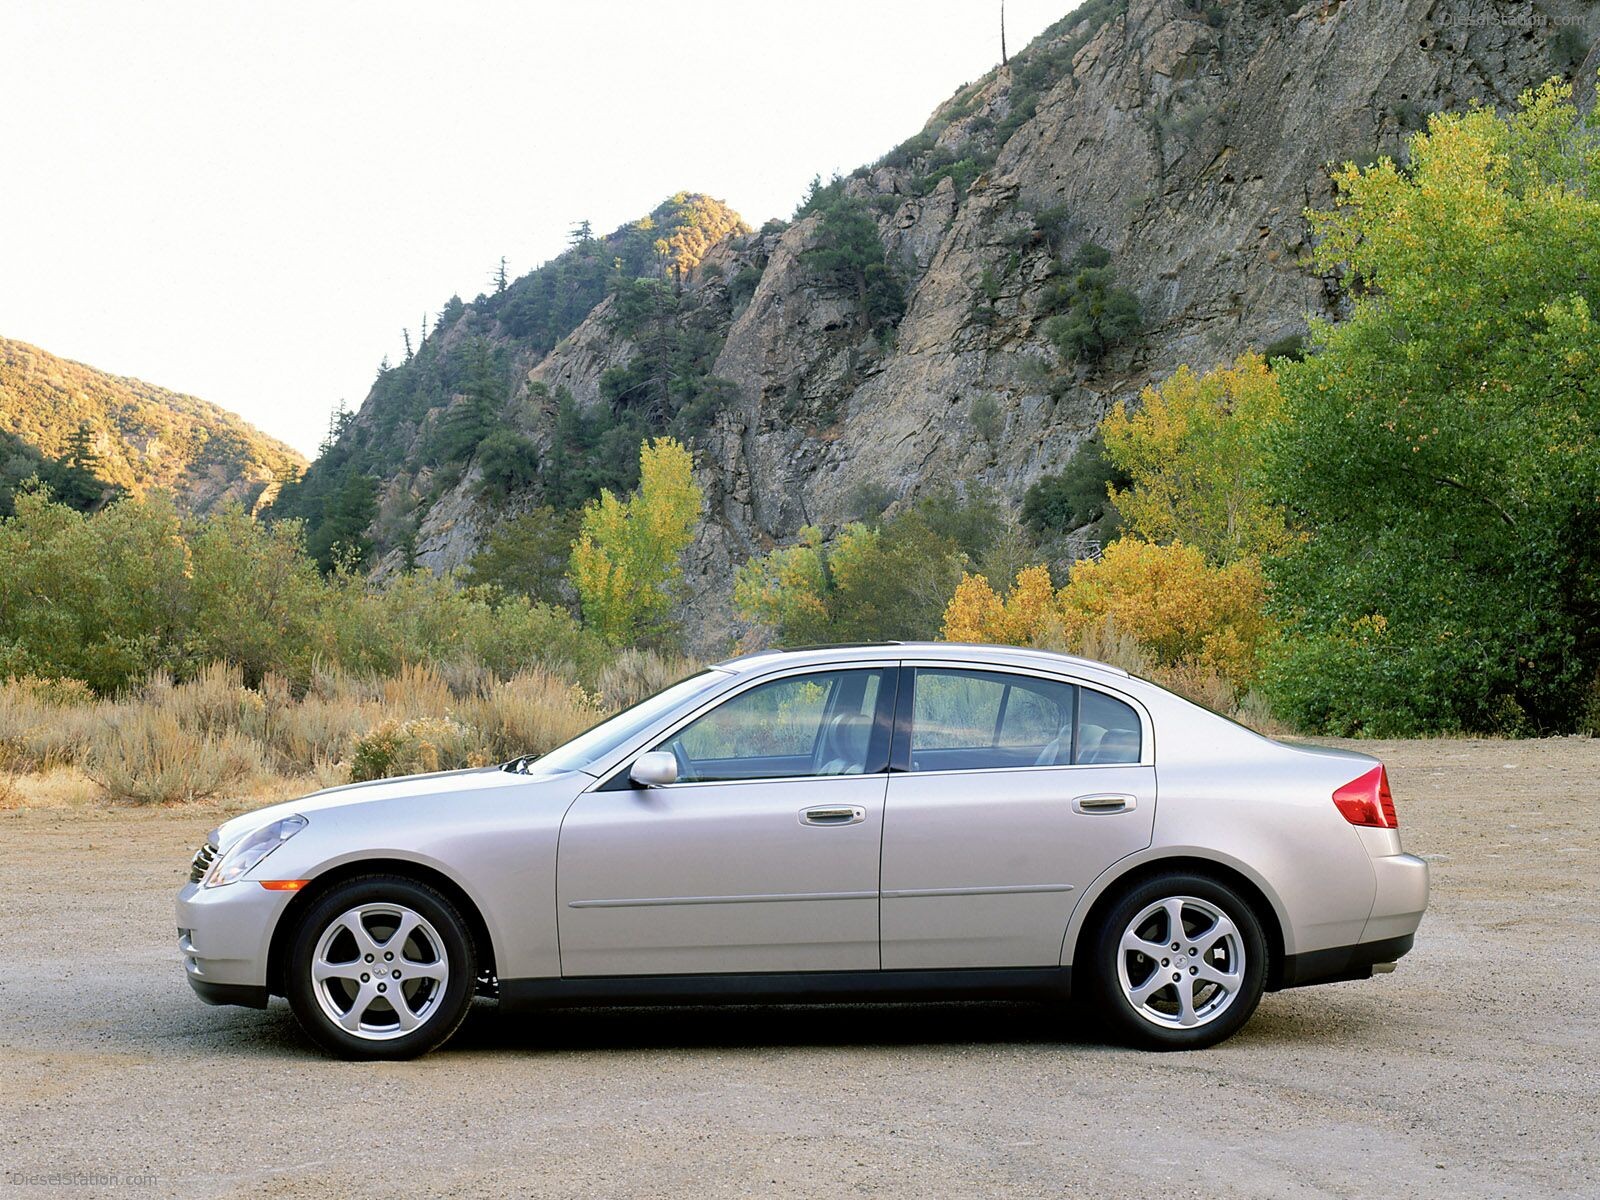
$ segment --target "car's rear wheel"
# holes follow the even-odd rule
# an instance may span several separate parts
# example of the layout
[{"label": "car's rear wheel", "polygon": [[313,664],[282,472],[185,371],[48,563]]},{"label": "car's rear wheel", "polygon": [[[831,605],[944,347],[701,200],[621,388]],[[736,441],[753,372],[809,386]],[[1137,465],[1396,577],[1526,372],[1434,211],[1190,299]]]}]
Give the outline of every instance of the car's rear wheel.
[{"label": "car's rear wheel", "polygon": [[1235,1033],[1251,1018],[1264,990],[1267,966],[1266,940],[1255,912],[1233,889],[1214,879],[1189,873],[1169,873],[1146,880],[1129,890],[1107,912],[1094,940],[1093,983],[1101,1007],[1114,1029],[1132,1043],[1159,1049],[1197,1049],[1216,1044]]},{"label": "car's rear wheel", "polygon": [[291,1006],[310,1037],[326,1050],[347,1058],[396,1059],[413,1057],[441,1045],[462,1024],[476,989],[475,950],[466,924],[446,897],[422,883],[394,876],[366,876],[341,884],[313,904],[294,935],[285,986]]}]

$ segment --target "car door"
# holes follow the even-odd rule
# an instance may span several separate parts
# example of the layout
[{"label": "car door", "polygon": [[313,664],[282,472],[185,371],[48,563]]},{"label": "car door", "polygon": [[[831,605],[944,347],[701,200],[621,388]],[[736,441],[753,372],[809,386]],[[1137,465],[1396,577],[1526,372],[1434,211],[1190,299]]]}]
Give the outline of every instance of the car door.
[{"label": "car door", "polygon": [[684,721],[650,748],[672,751],[678,758],[679,781],[650,789],[626,785],[626,766],[614,782],[580,796],[566,814],[558,843],[557,888],[559,942],[563,976],[878,970],[878,869],[896,669],[893,663],[807,670],[757,682]]},{"label": "car door", "polygon": [[971,669],[932,663],[903,668],[885,813],[881,887],[882,961],[884,969],[1055,966],[1060,963],[1065,931],[1077,896],[1108,864],[1151,843],[1156,792],[1149,719],[1129,701],[1089,684],[997,668]]}]

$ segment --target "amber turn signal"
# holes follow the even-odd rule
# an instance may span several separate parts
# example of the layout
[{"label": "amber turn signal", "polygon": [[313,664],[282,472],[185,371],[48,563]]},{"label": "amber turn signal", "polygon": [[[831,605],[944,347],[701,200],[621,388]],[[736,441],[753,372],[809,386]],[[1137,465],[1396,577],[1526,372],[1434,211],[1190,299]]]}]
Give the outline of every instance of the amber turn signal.
[{"label": "amber turn signal", "polygon": [[279,891],[296,891],[305,886],[308,880],[261,880],[259,885],[268,890]]}]

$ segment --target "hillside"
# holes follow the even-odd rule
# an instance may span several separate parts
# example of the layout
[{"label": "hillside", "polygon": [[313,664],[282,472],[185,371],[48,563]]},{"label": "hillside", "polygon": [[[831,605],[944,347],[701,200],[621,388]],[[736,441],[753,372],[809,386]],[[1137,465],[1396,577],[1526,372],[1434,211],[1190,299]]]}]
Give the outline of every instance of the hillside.
[{"label": "hillside", "polygon": [[306,461],[297,451],[261,433],[241,418],[209,402],[134,379],[116,376],[58,357],[23,342],[0,337],[0,431],[17,439],[6,444],[13,453],[29,451],[49,459],[63,459],[74,452],[74,442],[85,429],[96,475],[115,487],[139,494],[154,488],[170,489],[187,509],[203,513],[228,498],[254,507],[285,476],[299,471]]},{"label": "hillside", "polygon": [[[669,429],[694,441],[709,502],[690,560],[691,624],[702,647],[724,641],[733,628],[727,598],[734,566],[811,523],[830,529],[953,483],[986,488],[1014,507],[1032,482],[1061,469],[1110,406],[1185,363],[1204,369],[1249,347],[1291,347],[1311,316],[1339,317],[1345,302],[1339,280],[1309,272],[1307,207],[1329,203],[1328,164],[1399,153],[1430,112],[1481,102],[1503,105],[1548,75],[1592,76],[1600,14],[1577,0],[1498,3],[1490,20],[1472,0],[1230,0],[1089,0],[1002,67],[957,90],[915,137],[847,178],[814,189],[789,221],[746,233],[729,214],[693,225],[694,238],[652,237],[650,251],[606,270],[618,247],[642,245],[638,226],[578,241],[568,253],[496,295],[451,304],[411,363],[383,374],[284,510],[309,517],[324,554],[348,543],[384,570],[415,561],[444,572],[469,560],[500,520],[543,503],[568,509],[604,486],[625,485],[639,435]],[[648,219],[654,227],[681,229],[670,203]]]}]

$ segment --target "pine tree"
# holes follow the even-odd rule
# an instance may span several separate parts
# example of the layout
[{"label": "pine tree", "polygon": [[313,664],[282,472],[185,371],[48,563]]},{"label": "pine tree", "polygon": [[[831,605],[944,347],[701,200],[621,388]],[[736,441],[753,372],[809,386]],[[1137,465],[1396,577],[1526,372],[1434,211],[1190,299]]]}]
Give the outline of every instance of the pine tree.
[{"label": "pine tree", "polygon": [[64,459],[68,465],[91,473],[97,470],[102,460],[95,449],[93,433],[88,423],[80,423],[68,439]]}]

